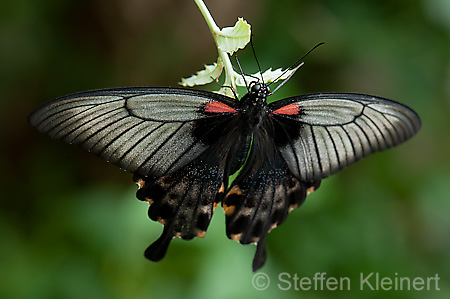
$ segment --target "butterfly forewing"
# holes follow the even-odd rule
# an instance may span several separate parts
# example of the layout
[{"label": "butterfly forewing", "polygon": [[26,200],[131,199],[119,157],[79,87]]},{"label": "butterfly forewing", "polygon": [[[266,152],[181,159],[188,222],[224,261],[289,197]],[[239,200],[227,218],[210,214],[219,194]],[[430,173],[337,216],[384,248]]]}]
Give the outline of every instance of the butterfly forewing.
[{"label": "butterfly forewing", "polygon": [[374,152],[383,150],[402,143],[414,135],[420,129],[420,120],[416,113],[409,108],[396,102],[378,97],[360,94],[330,93],[318,93],[289,98],[269,104],[271,118],[277,130],[277,145],[293,174],[307,182],[316,181],[328,176],[364,157]]},{"label": "butterfly forewing", "polygon": [[[62,139],[67,142],[77,144],[86,149],[130,172],[156,177],[176,171],[196,158],[208,148],[209,144],[204,137],[225,119],[236,113],[234,99],[212,93],[176,88],[119,88],[76,93],[56,100],[40,107],[32,113],[29,119],[30,123],[40,131],[54,138]],[[200,121],[206,129],[198,129]]]}]

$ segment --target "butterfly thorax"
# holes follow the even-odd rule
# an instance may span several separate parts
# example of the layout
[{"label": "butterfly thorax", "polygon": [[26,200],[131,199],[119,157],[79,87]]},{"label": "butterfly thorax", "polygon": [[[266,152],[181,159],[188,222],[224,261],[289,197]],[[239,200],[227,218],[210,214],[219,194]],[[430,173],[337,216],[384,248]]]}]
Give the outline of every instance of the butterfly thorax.
[{"label": "butterfly thorax", "polygon": [[250,127],[251,130],[257,129],[261,125],[262,121],[266,114],[267,110],[267,104],[266,99],[269,94],[269,89],[267,85],[263,83],[251,82],[250,85],[249,92],[243,97],[241,101],[242,105],[242,114],[244,118],[246,125]]}]

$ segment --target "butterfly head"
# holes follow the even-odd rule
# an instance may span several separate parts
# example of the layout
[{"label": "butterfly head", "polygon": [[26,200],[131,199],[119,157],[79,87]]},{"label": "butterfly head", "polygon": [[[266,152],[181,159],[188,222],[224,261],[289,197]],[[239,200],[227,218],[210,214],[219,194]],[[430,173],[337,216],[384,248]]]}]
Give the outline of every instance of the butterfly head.
[{"label": "butterfly head", "polygon": [[251,96],[256,99],[262,99],[265,101],[270,92],[269,88],[266,84],[255,81],[254,81],[252,82],[251,82],[249,87]]}]

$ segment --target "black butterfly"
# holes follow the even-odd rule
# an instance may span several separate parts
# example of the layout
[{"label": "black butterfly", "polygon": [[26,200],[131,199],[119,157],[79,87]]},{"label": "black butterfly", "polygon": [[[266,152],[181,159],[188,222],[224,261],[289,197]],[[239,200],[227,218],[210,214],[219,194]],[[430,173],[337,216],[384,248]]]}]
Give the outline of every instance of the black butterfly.
[{"label": "black butterfly", "polygon": [[[414,135],[420,129],[420,120],[414,111],[404,105],[375,96],[347,93],[318,93],[296,96],[267,104],[266,99],[269,94],[267,84],[252,82],[246,95],[240,100],[210,92],[178,88],[160,88],[156,87],[104,89],[77,93],[59,98],[40,107],[31,114],[29,121],[38,131],[67,142],[77,144],[134,175],[134,180],[140,186],[136,196],[150,205],[148,213],[151,219],[164,225],[163,233],[145,252],[146,257],[154,261],[162,260],[173,236],[188,239],[204,236],[215,208],[221,203],[226,215],[226,232],[228,237],[243,244],[258,243],[252,267],[254,271],[265,263],[265,238],[270,231],[285,220],[289,212],[303,202],[307,194],[317,189],[322,179],[372,153],[398,145]],[[239,170],[239,175],[232,181],[228,178]]]}]

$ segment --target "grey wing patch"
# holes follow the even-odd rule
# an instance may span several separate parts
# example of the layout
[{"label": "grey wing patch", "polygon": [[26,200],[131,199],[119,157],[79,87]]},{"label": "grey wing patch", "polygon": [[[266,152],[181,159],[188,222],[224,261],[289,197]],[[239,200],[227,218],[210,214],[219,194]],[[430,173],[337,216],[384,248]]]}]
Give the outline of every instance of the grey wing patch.
[{"label": "grey wing patch", "polygon": [[61,139],[69,143],[76,144],[127,171],[150,176],[160,176],[176,171],[200,155],[208,146],[202,143],[199,137],[193,136],[196,120],[211,117],[201,113],[201,107],[214,100],[201,93],[197,94],[181,89],[164,89],[158,94],[159,89],[146,88],[138,90],[134,93],[128,89],[106,90],[87,92],[66,96],[44,105],[33,112],[30,116],[29,121],[37,130],[54,138]]},{"label": "grey wing patch", "polygon": [[303,96],[297,100],[289,98],[289,103],[297,103],[300,113],[297,115],[273,115],[273,121],[283,123],[285,118],[298,123],[298,133],[294,136],[285,130],[286,140],[279,148],[291,171],[304,181],[312,181],[319,180],[332,174],[366,156],[378,151],[382,151],[402,143],[416,134],[420,127],[420,120],[416,113],[409,108],[398,103],[388,100],[366,95],[348,94],[315,94]]}]

